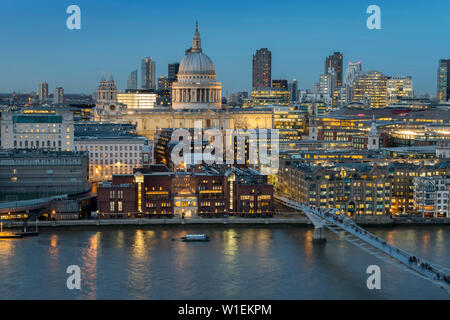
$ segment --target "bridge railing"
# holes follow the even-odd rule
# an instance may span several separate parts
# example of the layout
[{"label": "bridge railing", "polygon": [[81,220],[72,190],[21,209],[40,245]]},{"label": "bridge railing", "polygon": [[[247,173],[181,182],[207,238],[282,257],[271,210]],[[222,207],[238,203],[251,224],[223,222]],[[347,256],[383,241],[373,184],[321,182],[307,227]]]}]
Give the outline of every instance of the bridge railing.
[{"label": "bridge railing", "polygon": [[64,194],[65,195],[59,195],[50,197],[35,199],[10,202],[6,202],[0,203],[0,209],[7,209],[12,208],[10,209],[25,207],[31,206],[35,206],[43,204],[50,202],[54,200],[63,199],[67,199],[68,195]]},{"label": "bridge railing", "polygon": [[[431,278],[441,280],[443,275],[448,279],[450,279],[450,269],[429,262],[423,259],[418,258],[406,251],[391,245],[383,239],[371,233],[358,225],[351,219],[343,215],[335,214],[339,211],[336,209],[321,210],[312,206],[308,206],[286,198],[277,196],[276,198],[283,203],[297,209],[304,211],[308,211],[327,222],[338,227],[378,249],[390,256],[400,261],[422,274],[426,274]],[[414,256],[415,260],[411,260]]]}]

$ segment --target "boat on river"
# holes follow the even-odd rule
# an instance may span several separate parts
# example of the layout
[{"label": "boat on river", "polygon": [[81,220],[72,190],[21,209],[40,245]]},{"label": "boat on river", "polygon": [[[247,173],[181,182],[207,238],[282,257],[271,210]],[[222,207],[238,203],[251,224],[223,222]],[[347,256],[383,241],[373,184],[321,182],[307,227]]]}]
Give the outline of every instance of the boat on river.
[{"label": "boat on river", "polygon": [[204,234],[188,234],[181,238],[183,242],[203,242],[210,241],[210,240],[208,236]]}]

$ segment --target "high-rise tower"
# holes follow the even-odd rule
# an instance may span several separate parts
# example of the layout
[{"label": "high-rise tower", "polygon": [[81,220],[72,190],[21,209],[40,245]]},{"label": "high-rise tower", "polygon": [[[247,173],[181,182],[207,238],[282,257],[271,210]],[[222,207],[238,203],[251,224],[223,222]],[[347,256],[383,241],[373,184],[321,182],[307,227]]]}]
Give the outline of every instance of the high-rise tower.
[{"label": "high-rise tower", "polygon": [[153,61],[151,57],[147,57],[147,58],[142,59],[141,66],[141,88],[144,89],[156,89],[155,74],[156,70],[155,65],[155,61]]},{"label": "high-rise tower", "polygon": [[445,103],[450,100],[450,59],[442,59],[439,63],[438,73],[437,92],[437,98],[439,103]]},{"label": "high-rise tower", "polygon": [[137,70],[135,70],[130,73],[130,74],[127,81],[127,89],[137,89],[138,85],[138,81],[137,79],[138,75],[137,74]]},{"label": "high-rise tower", "polygon": [[334,71],[336,75],[336,82],[335,87],[341,87],[343,82],[343,54],[339,52],[334,52],[334,54],[330,56],[327,57],[325,61],[325,74],[328,74],[331,69],[334,69]]},{"label": "high-rise tower", "polygon": [[271,85],[271,52],[266,47],[261,49],[257,50],[255,55],[253,55],[253,76],[252,87],[257,89],[260,88],[269,88]]},{"label": "high-rise tower", "polygon": [[39,101],[41,101],[41,102],[47,99],[48,97],[48,83],[44,81],[45,82],[40,83],[39,86]]}]

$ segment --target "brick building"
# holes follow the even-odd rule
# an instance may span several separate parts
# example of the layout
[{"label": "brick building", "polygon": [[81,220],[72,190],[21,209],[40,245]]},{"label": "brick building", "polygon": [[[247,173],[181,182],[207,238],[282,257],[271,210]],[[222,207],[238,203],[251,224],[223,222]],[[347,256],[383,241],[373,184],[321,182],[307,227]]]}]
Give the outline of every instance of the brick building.
[{"label": "brick building", "polygon": [[234,215],[268,216],[273,214],[273,186],[267,183],[267,177],[250,168],[216,168],[208,166],[197,167],[188,172],[172,172],[164,165],[153,165],[134,174],[120,175],[113,175],[112,181],[101,183],[98,188],[98,209],[100,218],[116,218],[162,216],[170,217],[175,215],[192,216],[210,216],[227,214]]}]

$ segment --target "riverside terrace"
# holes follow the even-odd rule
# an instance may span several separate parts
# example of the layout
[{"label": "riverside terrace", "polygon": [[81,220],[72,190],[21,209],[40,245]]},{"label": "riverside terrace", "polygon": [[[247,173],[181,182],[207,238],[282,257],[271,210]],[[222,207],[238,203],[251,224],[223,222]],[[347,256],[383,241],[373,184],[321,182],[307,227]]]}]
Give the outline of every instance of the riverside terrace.
[{"label": "riverside terrace", "polygon": [[99,218],[130,218],[159,216],[163,217],[182,216],[214,216],[233,215],[257,217],[271,216],[273,212],[273,186],[267,182],[267,177],[250,168],[199,166],[194,168],[189,172],[172,172],[164,165],[153,165],[148,168],[144,168],[134,174],[122,175],[113,175],[112,181],[99,184],[97,203]]}]

